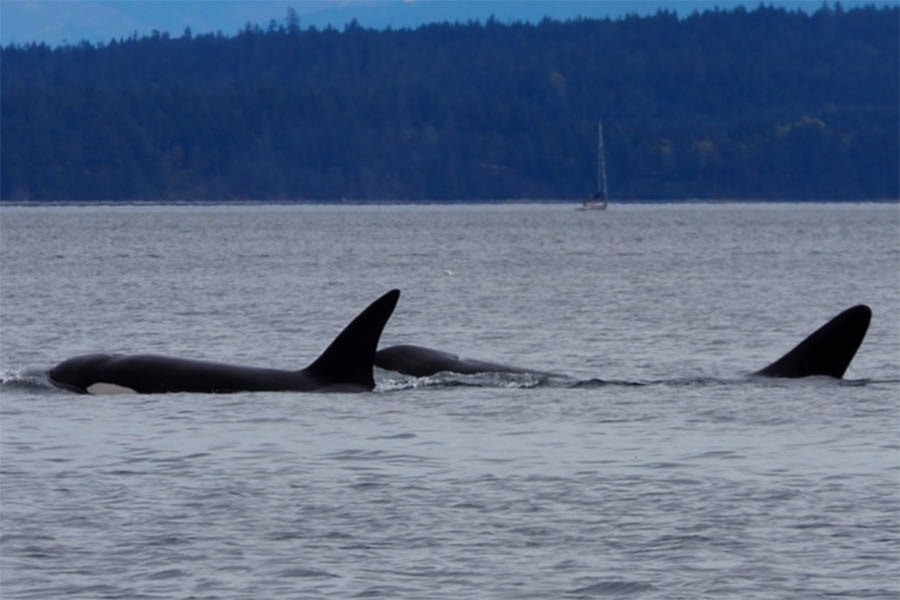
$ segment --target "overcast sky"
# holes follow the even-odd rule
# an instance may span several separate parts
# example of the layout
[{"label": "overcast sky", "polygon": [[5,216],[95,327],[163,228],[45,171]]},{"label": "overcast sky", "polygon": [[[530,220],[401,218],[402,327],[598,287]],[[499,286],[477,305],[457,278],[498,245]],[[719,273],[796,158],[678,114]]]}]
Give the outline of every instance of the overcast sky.
[{"label": "overcast sky", "polygon": [[[82,41],[101,42],[128,37],[135,33],[142,37],[155,30],[179,37],[188,26],[195,35],[218,31],[232,36],[248,22],[266,27],[270,20],[283,22],[290,6],[298,13],[303,28],[311,26],[321,28],[331,25],[339,29],[355,18],[364,28],[415,27],[427,22],[485,20],[492,15],[502,22],[519,21],[538,21],[545,16],[563,20],[580,16],[618,18],[630,13],[642,15],[652,14],[661,8],[673,10],[685,17],[695,10],[720,8],[729,9],[741,4],[751,9],[759,5],[758,1],[744,2],[733,0],[218,0],[0,0],[0,44],[39,42],[55,45]],[[823,6],[821,0],[784,0],[765,2],[781,7],[812,12]],[[845,0],[840,4],[846,9],[868,3],[863,1]],[[879,0],[876,5],[896,3]]]}]

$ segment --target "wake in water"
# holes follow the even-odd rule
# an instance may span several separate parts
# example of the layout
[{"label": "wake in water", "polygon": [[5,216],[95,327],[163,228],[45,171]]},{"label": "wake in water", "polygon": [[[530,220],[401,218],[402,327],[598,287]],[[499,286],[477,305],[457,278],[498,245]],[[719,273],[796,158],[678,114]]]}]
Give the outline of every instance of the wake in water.
[{"label": "wake in water", "polygon": [[26,369],[17,371],[6,371],[0,372],[0,390],[56,390],[58,389],[50,382],[46,371],[38,369]]},{"label": "wake in water", "polygon": [[[795,380],[774,379],[753,375],[731,378],[704,377],[700,376],[658,379],[608,379],[598,378],[580,379],[558,374],[550,375],[534,373],[480,373],[471,375],[443,372],[425,377],[413,377],[385,371],[377,381],[376,391],[388,392],[415,389],[447,389],[461,387],[507,389],[541,389],[545,388],[572,389],[594,389],[610,387],[645,387],[649,386],[694,387],[746,385],[776,387],[796,384]],[[844,379],[839,380],[824,376],[806,378],[814,385],[825,383],[829,385],[862,386],[871,384],[900,383],[900,380]]]},{"label": "wake in water", "polygon": [[[392,392],[419,389],[481,388],[488,389],[593,389],[613,387],[682,386],[706,386],[739,385],[772,386],[796,385],[796,382],[752,376],[734,378],[692,377],[657,379],[606,379],[597,377],[584,379],[555,374],[551,375],[535,373],[482,373],[467,375],[448,372],[443,372],[427,377],[412,377],[381,370],[376,379],[376,392]],[[21,391],[65,393],[50,382],[45,370],[31,369],[0,371],[0,391]],[[837,380],[827,377],[808,378],[812,382],[854,387],[881,384],[900,384],[900,379],[877,380],[873,379]]]},{"label": "wake in water", "polygon": [[534,373],[501,373],[491,372],[472,374],[461,374],[449,372],[442,372],[423,377],[408,376],[388,371],[381,371],[382,378],[376,378],[376,391],[397,391],[415,389],[444,389],[460,387],[510,389],[528,389],[550,387],[567,387],[550,382],[556,379],[568,379],[560,376],[550,376]]}]

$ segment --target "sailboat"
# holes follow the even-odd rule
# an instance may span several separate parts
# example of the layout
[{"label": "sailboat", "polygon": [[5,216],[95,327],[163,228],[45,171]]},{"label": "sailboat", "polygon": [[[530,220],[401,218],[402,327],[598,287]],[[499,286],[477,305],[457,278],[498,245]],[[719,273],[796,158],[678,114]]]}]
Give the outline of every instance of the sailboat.
[{"label": "sailboat", "polygon": [[598,141],[597,164],[597,189],[592,198],[584,200],[583,204],[578,210],[606,210],[608,203],[608,195],[606,173],[605,155],[603,134],[602,121],[598,121]]}]

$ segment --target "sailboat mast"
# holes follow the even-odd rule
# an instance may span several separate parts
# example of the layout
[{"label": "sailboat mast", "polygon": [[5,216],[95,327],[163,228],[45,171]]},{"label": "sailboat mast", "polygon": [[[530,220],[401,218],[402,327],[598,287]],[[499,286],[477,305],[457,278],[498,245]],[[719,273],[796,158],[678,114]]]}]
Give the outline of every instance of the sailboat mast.
[{"label": "sailboat mast", "polygon": [[598,179],[597,184],[597,191],[602,194],[602,199],[605,201],[608,197],[606,174],[605,155],[602,121],[598,121],[598,147],[597,170],[597,175]]}]

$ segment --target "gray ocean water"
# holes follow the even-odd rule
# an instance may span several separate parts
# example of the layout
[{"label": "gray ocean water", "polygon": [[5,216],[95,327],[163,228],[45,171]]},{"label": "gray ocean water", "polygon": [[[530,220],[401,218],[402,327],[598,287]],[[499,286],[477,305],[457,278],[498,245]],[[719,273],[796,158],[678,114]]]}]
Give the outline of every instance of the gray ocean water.
[{"label": "gray ocean water", "polygon": [[[572,205],[434,206],[174,206],[2,207],[0,221],[0,598],[250,599],[267,598],[899,598],[900,582],[900,216],[897,204],[687,204],[683,205],[614,205],[604,212],[577,212]],[[403,293],[381,343],[413,343],[564,375],[549,379],[526,375],[437,376],[420,380],[378,371],[373,394],[277,393],[92,397],[50,388],[41,372],[65,358],[87,352],[158,353],[281,368],[305,367],[368,302],[395,286]],[[763,380],[746,375],[774,360],[838,312],[860,302],[874,309],[871,328],[845,379]]]}]

